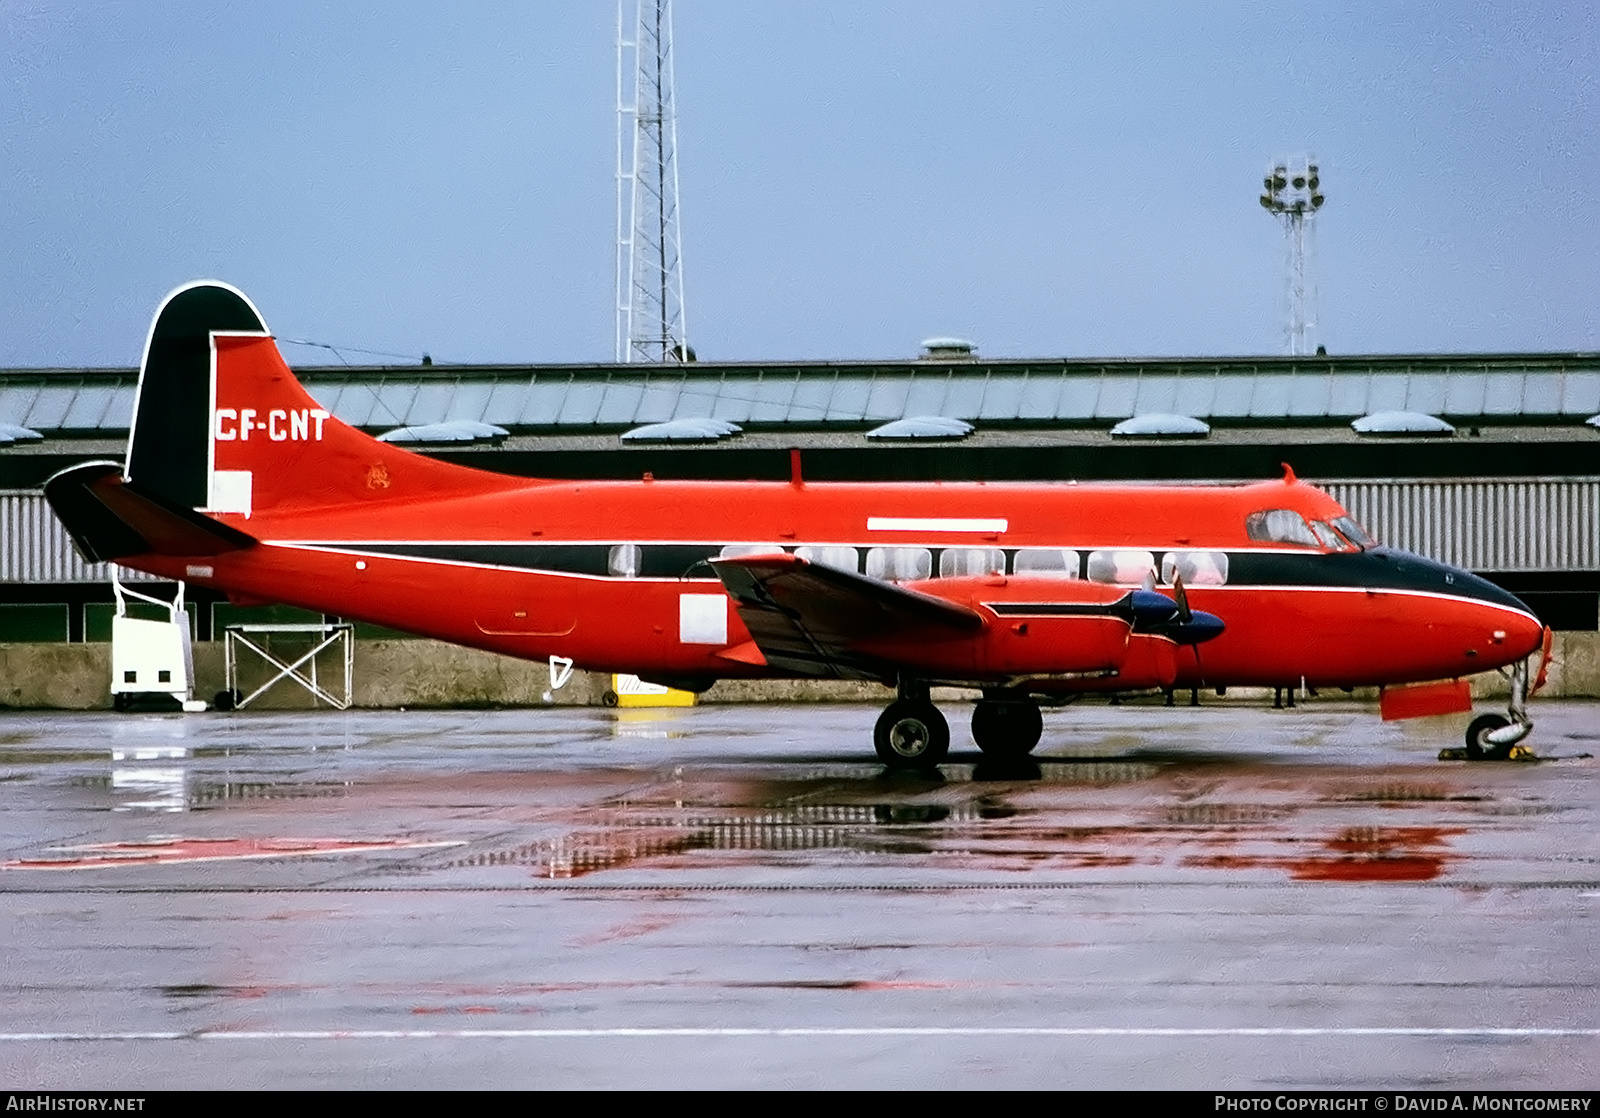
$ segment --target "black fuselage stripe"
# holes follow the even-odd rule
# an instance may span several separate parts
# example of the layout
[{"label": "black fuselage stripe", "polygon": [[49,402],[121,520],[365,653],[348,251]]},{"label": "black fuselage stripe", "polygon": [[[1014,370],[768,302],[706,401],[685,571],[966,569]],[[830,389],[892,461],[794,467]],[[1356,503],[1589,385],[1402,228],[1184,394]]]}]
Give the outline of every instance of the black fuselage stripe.
[{"label": "black fuselage stripe", "polygon": [[[1425,558],[1387,548],[1374,548],[1359,552],[1315,552],[1227,551],[1229,588],[1328,588],[1414,591],[1480,600],[1529,613],[1525,604],[1488,580]],[[353,553],[592,577],[614,577],[608,569],[613,543],[505,543],[483,542],[442,543],[306,542],[299,545]],[[639,545],[636,578],[715,577],[707,562],[719,556],[723,545],[711,543],[652,543]],[[1030,613],[1060,608],[1064,614],[1074,612],[1107,613],[1106,607],[1062,604],[1028,605]],[[863,554],[873,545],[858,545]],[[1156,551],[1157,562],[1164,552]]]}]

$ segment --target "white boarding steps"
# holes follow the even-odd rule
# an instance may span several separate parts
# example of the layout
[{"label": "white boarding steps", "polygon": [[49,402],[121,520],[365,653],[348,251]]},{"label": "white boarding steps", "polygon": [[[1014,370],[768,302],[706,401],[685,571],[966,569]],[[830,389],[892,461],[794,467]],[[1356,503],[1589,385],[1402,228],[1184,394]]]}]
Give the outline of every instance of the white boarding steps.
[{"label": "white boarding steps", "polygon": [[[112,668],[110,689],[114,710],[127,711],[138,695],[168,695],[187,712],[205,711],[207,703],[193,699],[193,667],[189,623],[184,601],[184,583],[178,582],[175,598],[170,602],[125,587],[113,572],[112,585],[116,601],[116,612],[112,619]],[[128,615],[129,597],[167,609],[168,620],[149,620]]]}]

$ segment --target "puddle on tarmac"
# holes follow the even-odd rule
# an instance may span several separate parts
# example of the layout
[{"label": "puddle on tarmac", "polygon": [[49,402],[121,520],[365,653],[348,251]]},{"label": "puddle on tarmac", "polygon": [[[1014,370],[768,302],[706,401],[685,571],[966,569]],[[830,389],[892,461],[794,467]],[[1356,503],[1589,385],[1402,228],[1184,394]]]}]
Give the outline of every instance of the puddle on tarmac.
[{"label": "puddle on tarmac", "polygon": [[219,780],[198,776],[186,769],[149,765],[131,765],[113,769],[109,772],[76,778],[70,782],[73,787],[108,793],[112,797],[107,809],[116,812],[139,811],[171,813],[212,811],[255,801],[316,799],[346,796],[351,788],[350,782]]},{"label": "puddle on tarmac", "polygon": [[[1292,793],[1283,803],[1220,802],[1159,803],[1138,792],[1132,803],[1056,799],[1048,786],[1023,784],[999,790],[967,782],[918,781],[893,798],[882,796],[883,782],[830,779],[812,783],[675,781],[632,792],[582,812],[573,829],[554,839],[459,852],[444,867],[517,867],[545,879],[570,879],[627,867],[690,870],[741,865],[797,866],[818,864],[809,854],[837,851],[853,863],[916,856],[921,868],[1011,871],[1108,869],[1163,866],[1186,871],[1271,871],[1299,881],[1361,882],[1419,882],[1440,878],[1459,855],[1451,850],[1451,839],[1467,832],[1464,826],[1338,826],[1306,817],[1308,811],[1327,817],[1383,806],[1387,798],[1361,799],[1352,808]],[[1477,809],[1477,798],[1430,793],[1426,801]]]},{"label": "puddle on tarmac", "polygon": [[0,749],[0,765],[37,765],[69,763],[103,762],[107,757],[105,749],[92,750],[42,747],[38,748],[14,748]]}]

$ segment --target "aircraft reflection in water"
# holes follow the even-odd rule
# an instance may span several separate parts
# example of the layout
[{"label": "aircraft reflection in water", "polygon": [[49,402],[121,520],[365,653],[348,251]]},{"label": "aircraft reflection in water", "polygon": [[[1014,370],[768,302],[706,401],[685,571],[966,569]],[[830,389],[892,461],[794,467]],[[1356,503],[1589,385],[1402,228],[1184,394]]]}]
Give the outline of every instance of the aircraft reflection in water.
[{"label": "aircraft reflection in water", "polygon": [[567,658],[578,666],[701,691],[718,678],[806,677],[881,681],[898,689],[873,734],[878,755],[891,767],[930,768],[947,756],[950,731],[928,694],[934,684],[982,689],[970,726],[979,748],[994,758],[1026,757],[1041,737],[1040,705],[1087,693],[1239,685],[1383,688],[1386,718],[1470,710],[1467,674],[1511,668],[1510,718],[1485,714],[1468,729],[1468,753],[1503,756],[1532,729],[1523,703],[1542,678],[1550,634],[1518,599],[1468,572],[1375,544],[1329,495],[1294,478],[1243,486],[805,483],[796,451],[791,482],[571,482],[507,477],[429,459],[372,438],[336,420],[301,388],[250,301],[227,285],[204,281],[174,291],[155,315],[142,365],[126,464],[88,463],[53,476],[45,493],[84,556],[222,590],[236,601],[281,602],[523,658]]},{"label": "aircraft reflection in water", "polygon": [[[600,810],[592,823],[551,839],[463,851],[447,863],[460,868],[523,867],[544,878],[561,879],[626,868],[700,869],[752,860],[761,864],[814,865],[807,852],[845,851],[877,861],[915,855],[921,864],[984,871],[1042,870],[1163,872],[1184,876],[1213,872],[1258,872],[1305,881],[1421,881],[1439,878],[1462,855],[1451,849],[1451,840],[1467,832],[1466,826],[1321,826],[1309,819],[1297,819],[1298,805],[1207,804],[1202,811],[1178,807],[1144,821],[1109,821],[1102,813],[1087,825],[1047,796],[1029,801],[1020,784],[1008,783],[993,795],[954,796],[947,802],[926,802],[904,788],[889,802],[809,803],[756,810],[644,802]],[[1047,787],[1068,770],[1091,769],[1092,777],[1073,771],[1060,783],[1105,786],[1157,778],[1158,764],[1115,763],[1048,764]]]}]

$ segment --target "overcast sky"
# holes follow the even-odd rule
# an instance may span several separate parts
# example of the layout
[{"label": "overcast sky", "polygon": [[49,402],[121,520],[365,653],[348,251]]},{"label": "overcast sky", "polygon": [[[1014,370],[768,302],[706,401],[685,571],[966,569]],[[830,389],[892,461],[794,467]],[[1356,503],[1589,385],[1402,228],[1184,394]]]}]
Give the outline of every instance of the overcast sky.
[{"label": "overcast sky", "polygon": [[[962,334],[991,356],[1231,355],[1283,352],[1283,234],[1255,200],[1272,156],[1314,151],[1329,200],[1316,225],[1321,340],[1335,353],[1600,350],[1600,20],[1593,5],[1566,2],[1093,4],[850,0],[781,5],[734,0],[677,0],[675,32],[689,338],[704,360],[912,357],[926,335]],[[167,290],[194,277],[220,277],[246,290],[279,336],[453,361],[609,361],[613,346],[614,3],[77,3],[0,0],[0,366],[136,364],[153,308]],[[329,363],[325,351],[286,346],[292,363]]]}]

